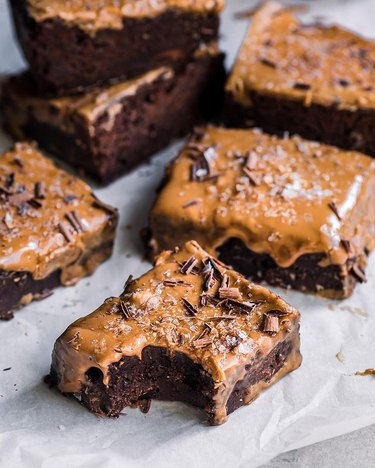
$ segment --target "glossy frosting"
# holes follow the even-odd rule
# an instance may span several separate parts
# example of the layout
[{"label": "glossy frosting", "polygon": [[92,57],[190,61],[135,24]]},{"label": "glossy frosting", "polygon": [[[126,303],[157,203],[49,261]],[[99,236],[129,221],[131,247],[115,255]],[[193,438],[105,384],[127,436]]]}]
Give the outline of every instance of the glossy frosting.
[{"label": "glossy frosting", "polygon": [[[57,269],[61,269],[61,280],[63,284],[72,284],[82,276],[92,273],[95,269],[109,254],[106,245],[110,245],[114,238],[117,216],[115,210],[104,206],[96,199],[88,185],[81,180],[58,168],[40,153],[35,146],[25,143],[17,143],[13,149],[0,156],[0,269],[8,271],[22,271],[30,273],[34,279],[42,279]],[[81,260],[90,252],[90,257],[83,264]],[[97,248],[103,245],[103,250]]]},{"label": "glossy frosting", "polygon": [[90,31],[94,31],[101,28],[114,28],[121,29],[123,18],[134,18],[151,17],[162,13],[169,10],[197,13],[199,14],[218,13],[224,8],[225,0],[71,0],[67,1],[59,0],[25,0],[27,4],[30,14],[39,21],[41,21],[53,18],[58,18],[67,23],[73,23],[86,30]]},{"label": "glossy frosting", "polygon": [[[178,157],[167,169],[167,180],[156,201],[150,216],[150,227],[153,234],[152,245],[156,252],[169,248],[190,238],[194,238],[214,256],[216,248],[232,237],[240,238],[251,251],[269,254],[279,266],[286,267],[292,265],[301,255],[309,253],[322,253],[327,256],[321,265],[334,264],[344,265],[349,257],[362,255],[365,248],[371,250],[375,243],[375,162],[370,158],[359,153],[342,151],[333,147],[304,140],[298,137],[280,138],[263,133],[259,129],[245,130],[235,130],[209,127],[204,130],[199,144],[193,141],[187,144]],[[205,159],[209,164],[209,176],[205,180],[205,169],[201,170],[202,181],[192,180],[192,170],[196,163]],[[350,241],[350,249],[346,243],[340,241]]]},{"label": "glossy frosting", "polygon": [[371,109],[375,107],[375,43],[359,36],[338,26],[302,25],[290,9],[286,9],[276,2],[267,2],[254,16],[243,44],[228,81],[227,89],[233,96],[235,100],[245,105],[251,105],[251,91],[303,102],[306,107],[314,103],[354,110],[358,108],[367,108]]},{"label": "glossy frosting", "polygon": [[[121,297],[109,298],[92,314],[73,323],[56,342],[53,354],[52,368],[57,374],[61,392],[80,392],[82,384],[86,383],[85,372],[92,367],[97,367],[103,372],[105,385],[109,384],[108,367],[125,356],[142,356],[142,350],[148,346],[160,346],[183,353],[202,366],[214,379],[217,391],[215,399],[218,424],[226,419],[226,402],[236,382],[242,379],[246,372],[245,365],[266,355],[279,343],[287,339],[292,341],[293,350],[277,378],[298,367],[301,361],[299,350],[299,313],[279,297],[263,287],[253,284],[237,273],[221,264],[215,264],[221,273],[228,275],[230,287],[238,288],[240,296],[237,300],[242,303],[256,303],[251,312],[229,310],[223,306],[210,304],[205,306],[200,305],[204,277],[202,273],[203,263],[209,256],[196,242],[192,241],[185,244],[180,251],[163,253],[157,258],[153,269],[136,280],[129,283]],[[279,331],[271,334],[262,330],[265,317],[270,310],[279,310]],[[181,265],[192,257],[196,260],[195,267],[199,271],[181,273]],[[264,383],[250,390],[248,402],[264,387],[271,383]],[[182,300],[186,300],[196,308],[196,314],[190,316]],[[217,296],[220,283],[219,279],[206,293]],[[182,285],[170,285],[171,281],[183,281]],[[202,346],[202,338],[209,342]],[[124,316],[123,310],[127,310],[127,317]]]}]

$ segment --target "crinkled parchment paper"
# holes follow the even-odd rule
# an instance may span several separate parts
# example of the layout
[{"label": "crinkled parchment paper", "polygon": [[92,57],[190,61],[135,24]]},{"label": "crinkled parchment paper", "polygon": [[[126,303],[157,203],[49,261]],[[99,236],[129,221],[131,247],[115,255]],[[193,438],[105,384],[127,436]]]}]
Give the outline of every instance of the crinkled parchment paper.
[{"label": "crinkled parchment paper", "polygon": [[[0,324],[0,466],[8,468],[23,466],[56,468],[75,467],[192,467],[244,467],[257,466],[284,451],[348,432],[375,422],[375,376],[356,376],[355,372],[375,367],[375,255],[370,258],[367,284],[358,287],[352,298],[340,303],[294,293],[286,293],[286,299],[302,311],[302,350],[304,361],[301,368],[272,387],[251,405],[232,414],[227,424],[220,427],[208,427],[203,424],[201,412],[182,404],[155,402],[148,416],[129,409],[117,420],[98,419],[76,403],[47,388],[42,379],[49,369],[51,352],[55,339],[73,320],[94,310],[106,297],[120,293],[125,278],[130,274],[139,275],[151,266],[144,260],[138,232],[146,223],[147,214],[163,172],[163,166],[176,152],[179,145],[175,145],[136,171],[107,188],[97,191],[100,198],[120,208],[121,220],[113,258],[101,267],[93,277],[81,281],[77,287],[59,289],[49,299],[34,303],[17,313],[14,320]],[[322,16],[339,21],[365,34],[374,36],[375,3],[371,0],[333,1],[309,1],[310,9],[306,16]],[[246,21],[234,19],[233,12],[250,8],[254,2],[230,0],[223,21],[223,46],[228,53],[228,64],[232,61],[246,27]],[[21,69],[22,62],[11,35],[5,0],[0,0],[0,73]],[[0,134],[0,148],[9,147],[10,140]]]}]

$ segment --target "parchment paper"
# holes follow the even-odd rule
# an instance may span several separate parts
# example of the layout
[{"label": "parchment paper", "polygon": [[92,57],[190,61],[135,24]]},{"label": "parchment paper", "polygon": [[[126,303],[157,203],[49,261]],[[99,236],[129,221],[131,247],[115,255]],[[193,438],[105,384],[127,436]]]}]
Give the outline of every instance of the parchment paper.
[{"label": "parchment paper", "polygon": [[[358,287],[353,297],[343,302],[335,302],[295,293],[286,293],[286,299],[302,311],[302,350],[304,361],[301,368],[272,387],[251,405],[232,414],[227,424],[213,428],[204,426],[201,412],[182,404],[155,402],[147,416],[131,409],[117,420],[98,419],[76,403],[47,388],[42,379],[49,369],[51,351],[55,340],[73,320],[94,310],[106,297],[120,293],[125,278],[130,274],[139,275],[151,266],[144,260],[138,232],[146,223],[147,214],[163,172],[163,165],[177,152],[178,143],[153,159],[152,163],[144,166],[105,189],[97,190],[99,197],[120,208],[121,221],[114,256],[90,278],[82,280],[77,287],[58,289],[51,298],[34,303],[17,313],[14,320],[0,324],[0,466],[8,468],[23,466],[56,468],[77,467],[153,467],[255,467],[282,452],[357,429],[375,422],[375,376],[356,376],[354,372],[375,366],[375,309],[374,305],[375,255],[371,255],[367,283]],[[375,36],[375,2],[370,0],[346,1],[321,1],[309,1],[309,17],[320,15],[343,23],[369,36]],[[228,0],[229,5],[223,18],[223,46],[229,54],[228,65],[232,60],[245,31],[246,21],[234,20],[233,12],[249,8],[255,2]],[[11,36],[5,1],[0,0],[0,73],[18,70],[24,65]],[[0,139],[1,150],[7,148],[11,141],[1,134]]]}]

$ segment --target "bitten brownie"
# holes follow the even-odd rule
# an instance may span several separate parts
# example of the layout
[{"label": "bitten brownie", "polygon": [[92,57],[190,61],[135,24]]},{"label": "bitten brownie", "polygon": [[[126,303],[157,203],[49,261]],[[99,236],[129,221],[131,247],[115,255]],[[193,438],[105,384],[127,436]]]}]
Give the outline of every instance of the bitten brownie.
[{"label": "bitten brownie", "polygon": [[375,43],[337,26],[324,26],[320,24],[302,24],[291,11],[274,2],[267,2],[254,16],[246,37],[227,83],[226,118],[228,125],[244,127],[256,125],[271,133],[281,133],[285,131],[299,134],[309,139],[321,141],[347,149],[353,149],[375,156],[375,73],[373,64],[375,60]]},{"label": "bitten brownie", "polygon": [[305,140],[296,136],[280,138],[263,133],[259,129],[237,130],[209,127],[200,132],[185,146],[176,160],[168,167],[165,183],[150,214],[151,248],[156,253],[194,237],[210,254],[215,255],[248,277],[275,285],[314,293],[333,298],[344,298],[351,294],[356,283],[365,281],[364,271],[368,253],[375,247],[375,162],[368,156]]},{"label": "bitten brownie", "polygon": [[204,409],[210,424],[220,424],[226,421],[229,413],[242,406],[251,403],[260,392],[300,366],[299,312],[264,287],[255,285],[213,258],[194,241],[189,241],[179,250],[163,252],[155,261],[154,268],[136,280],[129,279],[121,296],[109,298],[92,314],[73,323],[56,341],[52,357],[51,380],[61,392],[74,395],[82,404],[95,413],[106,416],[118,416],[125,406],[137,407],[147,413],[152,399],[181,401]]},{"label": "bitten brownie", "polygon": [[173,139],[184,135],[198,122],[215,114],[222,102],[225,73],[223,65],[223,55],[218,52],[217,46],[212,46],[199,50],[193,60],[177,72],[171,68],[165,67],[158,68],[134,79],[97,89],[82,95],[56,98],[48,98],[37,96],[30,76],[26,74],[11,79],[3,86],[2,103],[5,128],[18,140],[29,138],[35,140],[48,151],[61,157],[64,161],[82,169],[87,173],[102,182],[108,182],[120,176],[164,147]]},{"label": "bitten brownie", "polygon": [[177,66],[190,60],[198,47],[218,41],[219,14],[224,5],[224,0],[164,0],[156,2],[152,0],[75,0],[67,2],[62,0],[15,0],[11,2],[17,32],[22,48],[41,92],[55,94],[67,94],[105,83],[112,79],[128,79],[160,66]]},{"label": "bitten brownie", "polygon": [[111,255],[117,221],[117,210],[99,201],[94,195],[88,185],[79,179],[58,168],[38,151],[36,147],[25,143],[17,143],[14,148],[0,156],[0,319],[9,319],[13,317],[13,311],[35,299],[40,299],[49,295],[52,289],[60,285],[72,285],[82,277],[93,273],[99,265]]}]

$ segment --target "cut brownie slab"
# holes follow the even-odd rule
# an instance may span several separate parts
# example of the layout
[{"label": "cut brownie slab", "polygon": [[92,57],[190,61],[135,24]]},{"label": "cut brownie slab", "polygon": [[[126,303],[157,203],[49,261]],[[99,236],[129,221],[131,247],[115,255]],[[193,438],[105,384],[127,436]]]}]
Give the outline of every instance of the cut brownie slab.
[{"label": "cut brownie slab", "polygon": [[112,79],[128,79],[163,65],[176,66],[190,60],[198,47],[218,40],[219,14],[224,5],[224,0],[164,0],[155,2],[151,0],[76,0],[67,2],[60,0],[15,0],[11,2],[19,39],[33,74],[41,91],[56,94],[70,93],[105,83]]},{"label": "cut brownie slab", "polygon": [[254,121],[265,130],[274,133],[286,131],[348,149],[354,149],[375,156],[375,74],[373,64],[375,60],[375,43],[337,26],[325,26],[318,24],[303,25],[291,11],[274,2],[268,2],[255,14],[226,86],[227,95],[226,120],[232,126],[252,126]]},{"label": "cut brownie slab", "polygon": [[365,281],[364,269],[368,253],[375,246],[375,163],[370,157],[294,137],[280,138],[263,133],[259,130],[237,130],[208,127],[190,141],[175,161],[168,167],[166,181],[150,214],[151,247],[158,252],[191,238],[195,239],[213,255],[218,254],[221,259],[249,277],[283,287],[290,287],[334,298],[342,298],[350,295],[357,281]]},{"label": "cut brownie slab", "polygon": [[60,169],[38,152],[36,147],[25,143],[18,143],[9,151],[0,156],[0,319],[9,319],[13,317],[13,311],[35,299],[40,299],[48,295],[52,289],[60,285],[72,285],[82,277],[93,273],[97,267],[111,255],[117,221],[117,210],[99,201],[84,182]]},{"label": "cut brownie slab", "polygon": [[168,144],[172,139],[182,136],[191,129],[194,124],[215,113],[222,101],[225,73],[223,65],[223,55],[219,53],[215,45],[209,48],[201,49],[194,60],[177,72],[170,68],[162,67],[148,72],[140,77],[93,91],[82,95],[51,99],[37,96],[29,75],[23,75],[11,79],[3,88],[2,101],[5,128],[18,140],[28,138],[35,140],[47,150],[81,169],[102,182],[108,182],[128,171]]},{"label": "cut brownie slab", "polygon": [[117,416],[125,406],[139,407],[144,413],[148,411],[152,399],[177,400],[203,408],[207,413],[209,424],[220,424],[226,421],[228,414],[241,406],[251,403],[260,392],[300,365],[301,357],[299,350],[299,313],[278,296],[263,287],[254,284],[213,258],[194,241],[189,241],[179,250],[163,252],[156,260],[153,269],[136,280],[128,280],[121,296],[109,298],[92,314],[73,323],[56,342],[53,353],[51,375],[52,381],[62,393],[73,394],[85,406],[99,415]]}]

